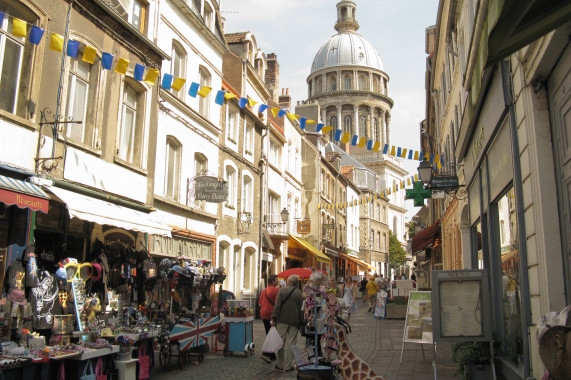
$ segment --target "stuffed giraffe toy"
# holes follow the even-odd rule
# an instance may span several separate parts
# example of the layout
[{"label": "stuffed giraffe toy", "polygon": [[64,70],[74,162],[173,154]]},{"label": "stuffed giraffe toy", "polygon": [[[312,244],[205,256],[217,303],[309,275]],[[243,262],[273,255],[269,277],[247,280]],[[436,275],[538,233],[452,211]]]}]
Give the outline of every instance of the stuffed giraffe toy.
[{"label": "stuffed giraffe toy", "polygon": [[375,373],[371,367],[363,360],[356,355],[349,344],[345,330],[342,326],[336,324],[338,344],[337,360],[332,362],[332,364],[337,364],[344,379],[359,380],[386,380],[385,378]]}]

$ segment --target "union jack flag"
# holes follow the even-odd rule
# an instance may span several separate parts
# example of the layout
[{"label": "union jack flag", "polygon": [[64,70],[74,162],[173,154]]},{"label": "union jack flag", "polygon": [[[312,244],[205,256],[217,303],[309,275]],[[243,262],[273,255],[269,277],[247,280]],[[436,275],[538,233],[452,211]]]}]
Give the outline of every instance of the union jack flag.
[{"label": "union jack flag", "polygon": [[169,335],[169,341],[178,341],[180,345],[180,350],[186,350],[189,348],[194,348],[206,344],[208,339],[220,326],[220,316],[214,316],[206,319],[202,318],[195,321],[189,321],[185,323],[179,323],[174,326]]}]

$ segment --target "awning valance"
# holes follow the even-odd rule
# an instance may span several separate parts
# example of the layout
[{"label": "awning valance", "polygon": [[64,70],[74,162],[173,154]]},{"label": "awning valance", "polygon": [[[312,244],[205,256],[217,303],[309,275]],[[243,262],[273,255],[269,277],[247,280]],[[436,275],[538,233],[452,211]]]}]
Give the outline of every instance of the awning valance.
[{"label": "awning valance", "polygon": [[412,238],[412,251],[413,255],[427,248],[434,243],[440,234],[440,220],[439,220],[429,227],[418,233]]},{"label": "awning valance", "polygon": [[52,186],[47,189],[66,204],[69,212],[70,218],[76,217],[76,218],[102,225],[110,225],[128,230],[138,231],[151,234],[171,237],[172,228],[165,224],[157,220],[148,214],[125,207],[57,187]]},{"label": "awning valance", "polygon": [[329,262],[331,261],[329,257],[324,254],[311,244],[305,240],[301,238],[296,237],[292,235],[289,235],[289,243],[300,248],[305,249],[311,252],[318,260],[318,261]]},{"label": "awning valance", "polygon": [[28,208],[34,211],[41,211],[48,214],[49,200],[49,196],[39,187],[31,183],[0,175],[0,201],[8,205],[15,205],[20,208]]}]

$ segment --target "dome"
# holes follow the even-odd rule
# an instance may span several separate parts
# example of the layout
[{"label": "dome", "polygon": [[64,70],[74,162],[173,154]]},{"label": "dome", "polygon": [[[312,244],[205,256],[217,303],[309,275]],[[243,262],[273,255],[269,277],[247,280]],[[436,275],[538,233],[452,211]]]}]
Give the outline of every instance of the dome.
[{"label": "dome", "polygon": [[334,34],[318,51],[313,61],[311,69],[311,74],[324,68],[329,68],[339,66],[359,66],[377,69],[383,71],[383,64],[380,55],[373,45],[364,37],[357,33],[352,32]]}]

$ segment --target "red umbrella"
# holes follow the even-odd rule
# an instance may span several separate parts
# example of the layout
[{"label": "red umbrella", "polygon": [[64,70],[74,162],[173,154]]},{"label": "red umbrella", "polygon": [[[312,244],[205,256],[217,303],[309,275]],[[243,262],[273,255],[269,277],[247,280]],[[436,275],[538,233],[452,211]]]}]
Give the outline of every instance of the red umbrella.
[{"label": "red umbrella", "polygon": [[311,275],[313,270],[314,270],[324,273],[322,274],[327,274],[324,271],[311,268],[290,268],[278,274],[277,275],[278,278],[286,278],[292,275],[297,275],[302,279],[309,279],[310,275]]}]

